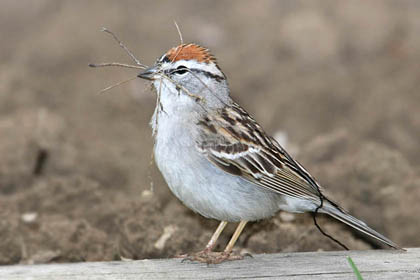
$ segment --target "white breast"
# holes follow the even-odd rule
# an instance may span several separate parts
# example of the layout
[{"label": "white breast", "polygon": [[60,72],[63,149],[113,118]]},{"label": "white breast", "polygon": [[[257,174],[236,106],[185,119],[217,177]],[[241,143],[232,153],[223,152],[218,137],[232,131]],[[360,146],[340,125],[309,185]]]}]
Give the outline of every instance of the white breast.
[{"label": "white breast", "polygon": [[279,203],[283,201],[279,195],[248,182],[240,177],[227,173],[211,163],[207,158],[196,149],[193,130],[195,127],[194,118],[184,122],[184,117],[170,116],[160,112],[158,116],[159,125],[155,137],[155,146],[154,150],[156,163],[172,192],[188,207],[206,217],[221,220],[236,222],[242,220],[257,220],[273,216],[279,209]]}]

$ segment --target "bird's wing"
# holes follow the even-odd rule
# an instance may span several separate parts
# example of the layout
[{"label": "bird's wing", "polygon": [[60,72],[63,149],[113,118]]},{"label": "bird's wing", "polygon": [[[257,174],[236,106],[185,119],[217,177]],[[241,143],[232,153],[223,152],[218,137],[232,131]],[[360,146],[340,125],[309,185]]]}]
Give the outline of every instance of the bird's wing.
[{"label": "bird's wing", "polygon": [[318,184],[313,178],[298,162],[291,158],[283,148],[272,138],[266,135],[259,124],[243,109],[238,104],[234,103],[233,106],[226,107],[212,112],[203,117],[197,124],[200,128],[200,139],[197,143],[198,150],[202,153],[214,164],[225,171],[234,175],[241,176],[245,179],[258,185],[284,195],[297,198],[319,201],[320,193]]},{"label": "bird's wing", "polygon": [[271,190],[280,194],[296,198],[311,200],[318,204],[326,198],[320,211],[329,215],[366,234],[396,249],[403,249],[384,236],[369,227],[363,222],[352,216],[321,193],[320,187],[313,177],[278,144],[273,138],[267,136],[259,125],[239,105],[235,105],[208,114],[198,122],[200,129],[201,141],[197,141],[197,148],[214,164],[227,172],[239,176],[257,185]]}]

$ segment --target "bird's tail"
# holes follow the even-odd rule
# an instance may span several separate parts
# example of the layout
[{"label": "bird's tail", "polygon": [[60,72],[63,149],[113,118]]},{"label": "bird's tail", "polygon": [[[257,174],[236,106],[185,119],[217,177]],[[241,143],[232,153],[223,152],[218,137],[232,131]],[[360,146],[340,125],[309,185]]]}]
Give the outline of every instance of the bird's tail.
[{"label": "bird's tail", "polygon": [[335,205],[335,203],[325,201],[323,207],[319,211],[319,212],[327,214],[340,221],[359,231],[396,249],[405,250],[386,237],[371,228],[364,222],[354,217],[349,214],[344,210]]}]

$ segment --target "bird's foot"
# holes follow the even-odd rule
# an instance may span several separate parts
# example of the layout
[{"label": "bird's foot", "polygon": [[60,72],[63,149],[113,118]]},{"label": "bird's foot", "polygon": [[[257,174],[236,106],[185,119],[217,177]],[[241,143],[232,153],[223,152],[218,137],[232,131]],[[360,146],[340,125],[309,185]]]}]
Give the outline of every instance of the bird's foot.
[{"label": "bird's foot", "polygon": [[245,257],[242,255],[225,252],[216,252],[205,250],[189,255],[188,254],[178,255],[175,257],[182,258],[183,258],[182,262],[187,261],[195,261],[210,264],[217,264],[221,263],[225,261],[241,260]]}]

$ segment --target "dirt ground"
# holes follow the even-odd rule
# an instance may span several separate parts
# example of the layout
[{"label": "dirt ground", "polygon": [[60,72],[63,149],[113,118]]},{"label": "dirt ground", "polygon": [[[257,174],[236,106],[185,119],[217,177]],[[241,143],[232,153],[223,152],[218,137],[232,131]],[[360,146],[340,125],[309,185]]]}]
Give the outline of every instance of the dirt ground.
[{"label": "dirt ground", "polygon": [[[420,1],[63,1],[46,0],[26,1],[2,0],[0,6],[0,264],[62,262],[162,258],[203,249],[218,222],[204,219],[186,208],[172,195],[151,160],[152,140],[148,123],[155,105],[155,98],[145,81],[135,80],[102,94],[97,92],[106,86],[135,76],[137,71],[116,68],[92,69],[86,66],[91,62],[131,62],[114,41],[99,29],[104,26],[114,31],[144,63],[151,64],[168,49],[180,43],[173,21],[179,22],[185,40],[199,43],[211,49],[229,80],[233,96],[317,178],[331,196],[352,213],[402,246],[420,246],[419,216],[420,210],[420,66]],[[240,252],[259,253],[341,249],[317,231],[310,215],[280,213],[273,218],[248,225],[235,248]],[[353,249],[379,248],[377,244],[326,217],[320,217],[319,222],[326,231]],[[231,224],[221,237],[217,249],[222,249],[235,228]]]}]

